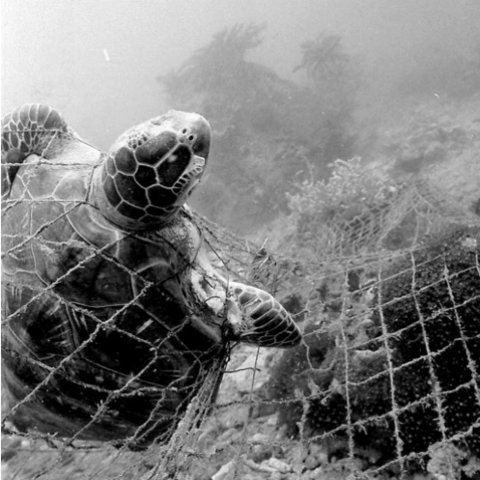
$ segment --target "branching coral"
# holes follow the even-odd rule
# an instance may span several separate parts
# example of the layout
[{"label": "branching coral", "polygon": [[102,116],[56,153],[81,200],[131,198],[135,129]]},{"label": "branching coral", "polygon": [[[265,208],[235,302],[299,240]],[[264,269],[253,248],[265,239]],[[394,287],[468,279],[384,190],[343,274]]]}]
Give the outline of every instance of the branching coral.
[{"label": "branching coral", "polygon": [[376,176],[365,170],[360,157],[355,157],[346,161],[338,159],[331,164],[332,172],[329,180],[319,180],[315,181],[307,180],[297,184],[297,194],[287,194],[289,206],[293,213],[293,218],[297,225],[297,235],[299,244],[309,246],[315,253],[324,250],[327,243],[337,242],[337,251],[354,250],[359,239],[365,248],[369,243],[374,242],[381,230],[382,213],[388,208],[398,191],[398,187],[392,181]]}]

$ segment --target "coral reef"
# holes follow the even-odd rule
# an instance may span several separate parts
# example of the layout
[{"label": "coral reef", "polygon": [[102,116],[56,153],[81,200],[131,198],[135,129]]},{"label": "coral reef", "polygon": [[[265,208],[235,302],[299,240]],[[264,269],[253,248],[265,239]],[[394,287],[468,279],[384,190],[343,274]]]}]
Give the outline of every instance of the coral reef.
[{"label": "coral reef", "polygon": [[[444,235],[431,240],[425,248],[418,250],[386,274],[382,287],[382,313],[389,335],[388,344],[393,353],[395,391],[399,409],[414,401],[419,402],[420,415],[412,415],[407,408],[400,418],[400,435],[403,441],[403,451],[407,453],[427,447],[435,441],[459,435],[475,455],[480,454],[480,431],[478,424],[480,417],[480,387],[479,382],[480,360],[480,272],[478,268],[480,251],[480,227],[450,227]],[[468,432],[476,422],[477,427]]]},{"label": "coral reef", "polygon": [[[379,454],[373,458],[380,465],[402,457],[412,468],[420,465],[407,459],[410,453],[417,459],[427,456],[430,445],[449,439],[467,455],[480,455],[480,387],[479,383],[480,359],[480,273],[479,269],[480,229],[455,226],[428,242],[425,247],[407,254],[383,270],[378,286],[376,303],[367,315],[354,315],[353,320],[344,313],[352,310],[352,302],[345,304],[339,318],[324,313],[319,326],[311,325],[305,335],[305,343],[294,350],[286,352],[273,369],[269,385],[270,398],[278,403],[279,420],[289,434],[322,441],[329,454],[347,454],[352,445],[356,454],[366,449],[374,450]],[[366,335],[362,324],[369,327]]]},{"label": "coral reef", "polygon": [[298,70],[306,74],[303,85],[284,79],[267,67],[248,59],[249,53],[263,42],[264,26],[253,24],[239,24],[221,31],[214,36],[209,44],[197,50],[178,71],[158,77],[171,103],[176,108],[200,113],[210,120],[215,135],[211,159],[212,168],[204,180],[205,187],[193,202],[194,206],[214,220],[242,233],[257,229],[280,214],[289,212],[285,190],[295,190],[294,180],[329,176],[328,162],[351,156],[355,136],[352,129],[356,90],[353,86],[358,82],[351,57],[343,51],[340,37],[325,35],[303,46],[302,57]]}]

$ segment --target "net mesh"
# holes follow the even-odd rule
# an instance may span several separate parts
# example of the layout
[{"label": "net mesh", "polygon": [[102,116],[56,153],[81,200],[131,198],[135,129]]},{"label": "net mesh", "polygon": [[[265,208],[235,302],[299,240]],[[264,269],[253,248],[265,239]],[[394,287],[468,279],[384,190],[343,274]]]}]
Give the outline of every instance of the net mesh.
[{"label": "net mesh", "polygon": [[[316,227],[313,219],[303,219],[310,227],[309,235],[298,234],[275,252],[235,235],[196,213],[192,220],[203,233],[212,264],[226,276],[261,287],[274,294],[295,317],[305,334],[301,346],[291,350],[260,349],[243,345],[227,346],[211,358],[195,357],[196,375],[186,394],[158,437],[162,441],[138,452],[130,448],[158,420],[154,405],[127,442],[115,444],[96,437],[95,425],[122,423],[122,405],[146,409],[141,395],[157,394],[157,407],[174,395],[184,378],[147,386],[142,380],[144,371],[133,374],[91,407],[91,415],[84,427],[73,431],[67,422],[62,436],[35,430],[22,432],[11,423],[14,418],[24,427],[36,416],[46,415],[40,406],[24,410],[44,390],[53,403],[62,388],[84,388],[81,382],[68,383],[69,368],[81,360],[83,350],[108,328],[117,329],[116,320],[140,298],[154,302],[150,289],[161,296],[163,289],[142,278],[134,298],[108,315],[82,306],[59,288],[63,281],[89,269],[92,257],[112,262],[108,252],[116,243],[99,248],[91,245],[89,255],[61,275],[51,285],[32,281],[35,265],[26,263],[14,278],[3,279],[2,330],[27,315],[42,314],[43,328],[53,334],[67,335],[68,325],[48,325],[49,312],[62,308],[91,326],[88,337],[71,339],[76,348],[53,359],[36,359],[30,368],[43,370],[43,380],[18,399],[18,392],[3,388],[2,456],[5,478],[137,479],[330,478],[405,478],[424,469],[447,478],[474,477],[480,473],[480,261],[479,257],[480,223],[477,216],[466,211],[423,179],[398,189],[383,205],[336,212]],[[2,219],[16,210],[19,220],[28,212],[34,227],[25,235],[12,232],[2,235],[2,260],[31,250],[48,255],[52,249],[65,247],[60,241],[53,245],[44,233],[59,226],[63,219],[86,202],[66,201],[58,211],[49,204],[55,200],[36,197],[29,185],[41,169],[54,172],[60,165],[44,159],[27,166],[25,195],[5,201]],[[158,346],[153,338],[131,330],[124,334],[155,350]],[[117,262],[111,264],[112,273],[135,278],[139,273]],[[186,359],[172,348],[164,364],[175,368]],[[3,342],[4,354],[21,356],[23,351]],[[193,314],[203,317],[202,305],[193,305]],[[28,338],[15,345],[28,348]],[[25,291],[30,301],[21,303]],[[2,369],[8,384],[8,369]],[[22,306],[12,309],[7,303]]]}]

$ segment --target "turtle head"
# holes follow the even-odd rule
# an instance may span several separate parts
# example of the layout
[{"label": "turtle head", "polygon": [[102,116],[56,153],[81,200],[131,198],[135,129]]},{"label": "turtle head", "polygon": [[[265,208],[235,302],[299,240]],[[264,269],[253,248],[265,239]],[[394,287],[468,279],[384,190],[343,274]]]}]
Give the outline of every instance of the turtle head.
[{"label": "turtle head", "polygon": [[99,169],[95,174],[93,194],[95,203],[106,218],[121,227],[132,230],[154,229],[164,225],[179,211],[202,177],[208,159],[211,132],[209,123],[201,116],[197,114],[169,110],[167,114],[150,120],[128,130],[118,138],[109,151]]}]

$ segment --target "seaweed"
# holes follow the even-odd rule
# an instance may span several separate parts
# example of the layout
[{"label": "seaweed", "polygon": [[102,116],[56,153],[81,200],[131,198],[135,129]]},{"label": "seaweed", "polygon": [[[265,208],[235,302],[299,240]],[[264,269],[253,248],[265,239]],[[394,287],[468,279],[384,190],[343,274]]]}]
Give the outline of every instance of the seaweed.
[{"label": "seaweed", "polygon": [[[195,111],[206,116],[212,124],[215,139],[205,189],[193,201],[193,205],[213,219],[241,232],[249,228],[257,228],[280,214],[289,212],[285,190],[296,190],[293,179],[324,178],[330,175],[329,162],[352,153],[354,141],[352,115],[355,106],[354,69],[349,67],[353,62],[350,57],[339,47],[316,58],[315,72],[323,66],[329,71],[341,57],[343,83],[333,77],[338,71],[326,82],[314,73],[315,81],[303,85],[283,78],[266,66],[248,59],[250,52],[262,45],[265,26],[253,24],[237,24],[215,34],[209,44],[200,48],[176,71],[157,77],[174,108]],[[312,69],[302,61],[298,69]],[[250,220],[245,221],[246,211]]]}]

